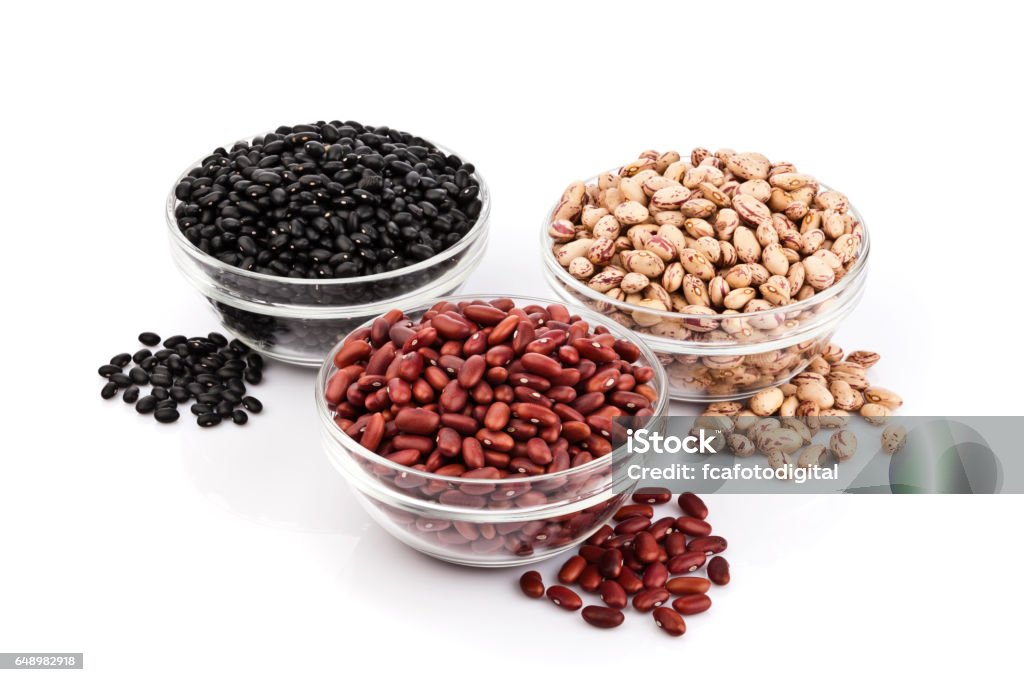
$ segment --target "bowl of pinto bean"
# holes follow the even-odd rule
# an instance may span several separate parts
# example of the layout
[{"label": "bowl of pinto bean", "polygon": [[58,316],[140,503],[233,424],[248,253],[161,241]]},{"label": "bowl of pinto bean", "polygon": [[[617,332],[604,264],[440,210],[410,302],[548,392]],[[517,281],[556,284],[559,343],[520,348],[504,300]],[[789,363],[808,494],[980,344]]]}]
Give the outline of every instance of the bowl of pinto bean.
[{"label": "bowl of pinto bean", "polygon": [[317,376],[316,399],[325,451],[373,519],[400,541],[428,555],[457,564],[492,567],[521,565],[545,559],[579,544],[611,517],[636,488],[626,471],[643,456],[613,445],[612,433],[629,417],[631,425],[651,425],[665,416],[669,400],[665,373],[656,357],[635,333],[586,309],[527,297],[462,296],[404,311],[391,311],[354,331],[331,352]]}]

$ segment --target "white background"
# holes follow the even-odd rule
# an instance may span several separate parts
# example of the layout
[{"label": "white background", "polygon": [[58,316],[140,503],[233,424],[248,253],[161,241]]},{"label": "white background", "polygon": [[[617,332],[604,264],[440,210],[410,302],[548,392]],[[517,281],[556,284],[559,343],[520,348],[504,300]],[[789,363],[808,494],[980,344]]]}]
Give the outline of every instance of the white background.
[{"label": "white background", "polygon": [[202,333],[216,328],[213,317],[171,266],[164,231],[162,205],[172,179],[195,157],[254,131],[321,118],[349,118],[407,129],[450,146],[478,165],[494,193],[489,254],[464,291],[545,295],[535,243],[541,216],[567,182],[626,161],[645,148],[734,147],[788,160],[847,193],[866,218],[874,243],[867,295],[835,340],[882,353],[873,381],[903,393],[911,414],[1022,414],[1019,310],[1022,233],[1019,19],[988,3],[867,6],[863,3],[546,3],[536,8],[500,3],[176,3],[25,3],[0,21],[3,89],[2,200],[3,382],[0,460],[0,651],[85,651],[85,671],[34,674],[40,678],[131,679],[491,679],[678,675],[798,679],[908,673],[1007,677],[1019,660],[1021,498],[743,496],[711,499],[712,523],[729,538],[734,584],[714,592],[714,610],[689,619],[689,633],[678,641],[657,632],[649,616],[631,613],[617,632],[593,631],[575,615],[521,597],[513,585],[519,573],[450,567],[409,551],[371,524],[321,453],[312,408],[312,373],[273,365],[258,392],[268,409],[246,427],[200,431],[188,418],[169,428],[139,417],[119,400],[101,402],[95,368],[116,352],[136,350],[139,331]]}]

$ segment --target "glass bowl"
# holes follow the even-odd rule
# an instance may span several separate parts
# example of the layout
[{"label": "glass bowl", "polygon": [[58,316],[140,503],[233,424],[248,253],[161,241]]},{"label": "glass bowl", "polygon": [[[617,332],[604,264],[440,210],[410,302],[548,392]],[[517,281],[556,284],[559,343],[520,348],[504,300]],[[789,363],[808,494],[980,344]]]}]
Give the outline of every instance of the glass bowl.
[{"label": "glass bowl", "polygon": [[[857,254],[840,281],[804,300],[767,310],[747,313],[705,315],[656,310],[624,302],[596,291],[574,277],[556,260],[548,231],[557,203],[541,227],[540,243],[545,277],[550,287],[566,302],[579,303],[636,332],[655,353],[666,371],[671,398],[694,402],[708,402],[738,400],[751,396],[764,388],[784,384],[805,369],[814,357],[825,351],[836,328],[854,309],[862,296],[866,281],[870,242],[868,231],[859,212],[851,205],[847,211],[860,223],[863,237]],[[598,179],[586,180],[588,186]]]},{"label": "glass bowl", "polygon": [[[351,330],[390,309],[412,307],[451,293],[461,286],[483,257],[488,239],[490,195],[486,184],[477,171],[472,176],[480,185],[481,211],[472,227],[458,243],[428,259],[394,271],[357,277],[328,279],[301,279],[255,273],[226,264],[203,252],[187,239],[177,225],[176,211],[181,202],[174,196],[174,188],[192,169],[203,164],[200,158],[177,177],[166,201],[165,215],[173,260],[184,277],[209,302],[228,331],[265,355],[291,364],[314,367],[319,366],[332,347]],[[452,150],[435,144],[440,151],[452,155]]]},{"label": "glass bowl", "polygon": [[[337,370],[330,359],[323,364],[316,380],[315,397],[323,444],[329,460],[353,488],[361,505],[379,525],[405,544],[425,554],[451,563],[484,567],[507,567],[537,562],[578,545],[609,520],[632,493],[638,482],[627,475],[628,465],[642,463],[642,455],[626,452],[624,447],[581,466],[556,473],[533,476],[510,476],[500,479],[478,479],[437,475],[401,466],[361,446],[338,426],[323,394],[328,382]],[[654,369],[652,384],[658,395],[651,421],[664,418],[668,403],[665,375],[657,359],[636,334],[588,310],[569,305],[569,311],[594,326],[603,324],[610,332],[637,345],[642,354],[637,363]],[[446,299],[456,302],[511,298],[519,305],[550,305],[556,302],[519,296],[456,296]],[[425,304],[405,311],[415,321],[431,307]]]}]

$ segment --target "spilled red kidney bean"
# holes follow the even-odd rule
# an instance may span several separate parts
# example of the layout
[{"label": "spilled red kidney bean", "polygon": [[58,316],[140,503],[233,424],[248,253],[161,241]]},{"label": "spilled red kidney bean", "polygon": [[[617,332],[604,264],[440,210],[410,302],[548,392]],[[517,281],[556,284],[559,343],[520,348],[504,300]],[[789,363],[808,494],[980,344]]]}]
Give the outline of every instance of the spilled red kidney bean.
[{"label": "spilled red kidney bean", "polygon": [[[630,607],[640,612],[651,612],[656,625],[669,635],[680,636],[686,632],[686,624],[682,617],[700,614],[710,609],[712,602],[708,594],[713,585],[726,585],[730,581],[728,560],[718,554],[726,550],[727,542],[722,536],[710,536],[711,526],[705,520],[709,512],[704,502],[691,492],[681,496],[678,503],[685,516],[654,519],[646,512],[655,504],[663,504],[671,499],[662,499],[649,490],[633,494],[633,504],[624,505],[612,518],[620,520],[616,526],[604,525],[597,529],[562,566],[557,578],[564,584],[577,583],[583,591],[599,596],[604,605],[589,605],[582,608],[583,620],[596,628],[611,628],[620,626],[626,620],[623,611]],[[583,604],[583,599],[566,586],[556,585],[547,589],[547,596],[563,608],[577,611]],[[543,583],[536,571],[529,571],[521,579],[524,593],[534,598],[543,593]],[[706,567],[706,577],[691,574]]]}]

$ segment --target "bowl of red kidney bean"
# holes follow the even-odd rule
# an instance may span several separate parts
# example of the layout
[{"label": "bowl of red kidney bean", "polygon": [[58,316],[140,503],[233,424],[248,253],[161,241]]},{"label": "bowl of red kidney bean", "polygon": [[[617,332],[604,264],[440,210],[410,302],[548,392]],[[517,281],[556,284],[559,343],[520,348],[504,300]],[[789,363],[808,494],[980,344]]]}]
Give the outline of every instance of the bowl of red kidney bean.
[{"label": "bowl of red kidney bean", "polygon": [[636,334],[589,311],[541,299],[461,296],[403,311],[393,310],[354,331],[333,350],[318,374],[316,398],[324,445],[330,460],[354,489],[361,504],[382,527],[406,544],[426,554],[457,564],[500,567],[533,563],[578,545],[604,524],[629,497],[635,485],[625,473],[638,455],[613,449],[610,436],[616,417],[633,417],[640,425],[664,418],[668,404],[665,375],[656,358]]},{"label": "bowl of red kidney bean", "polygon": [[349,121],[320,122],[282,127],[215,150],[179,175],[166,201],[166,219],[173,260],[188,282],[206,298],[229,332],[266,356],[294,364],[317,367],[343,335],[392,308],[408,308],[453,293],[479,263],[486,248],[490,199],[487,187],[474,166],[447,149],[401,130]]}]

